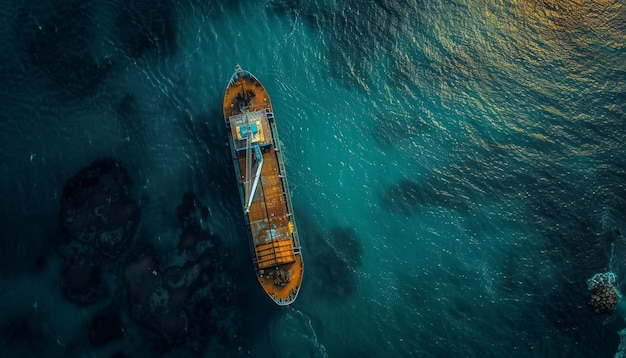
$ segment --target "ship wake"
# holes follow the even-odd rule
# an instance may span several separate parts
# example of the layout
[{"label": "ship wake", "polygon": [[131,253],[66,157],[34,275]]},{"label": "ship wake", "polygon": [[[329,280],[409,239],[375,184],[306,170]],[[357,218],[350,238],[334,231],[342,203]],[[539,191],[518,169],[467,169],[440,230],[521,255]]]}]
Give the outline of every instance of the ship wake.
[{"label": "ship wake", "polygon": [[269,322],[269,330],[274,351],[276,357],[290,357],[294,356],[305,357],[328,358],[324,344],[320,343],[316,332],[309,316],[296,309],[292,308],[283,314]]}]

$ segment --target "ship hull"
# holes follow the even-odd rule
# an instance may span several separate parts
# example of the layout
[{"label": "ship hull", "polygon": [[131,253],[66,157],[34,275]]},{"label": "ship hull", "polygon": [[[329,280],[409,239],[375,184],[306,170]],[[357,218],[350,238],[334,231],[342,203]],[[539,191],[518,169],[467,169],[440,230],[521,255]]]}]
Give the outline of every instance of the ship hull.
[{"label": "ship hull", "polygon": [[260,285],[269,297],[278,305],[288,305],[293,303],[298,296],[304,271],[304,265],[283,159],[271,102],[266,89],[256,77],[238,66],[228,83],[224,96],[223,111],[234,169],[236,174],[255,273]]}]

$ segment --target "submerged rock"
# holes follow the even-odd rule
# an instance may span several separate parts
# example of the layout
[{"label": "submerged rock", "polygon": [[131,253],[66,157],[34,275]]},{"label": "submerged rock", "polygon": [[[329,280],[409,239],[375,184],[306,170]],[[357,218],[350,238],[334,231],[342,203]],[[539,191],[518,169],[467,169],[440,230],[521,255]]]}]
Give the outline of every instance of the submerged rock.
[{"label": "submerged rock", "polygon": [[96,347],[104,346],[115,341],[120,340],[124,337],[121,316],[114,307],[110,307],[92,317],[88,327],[89,333],[89,339],[92,345]]},{"label": "submerged rock", "polygon": [[[165,256],[170,262],[161,263],[155,249],[149,245],[142,249],[131,246],[139,223],[139,207],[130,195],[131,181],[124,168],[114,159],[103,159],[95,162],[80,171],[66,183],[61,201],[60,222],[63,234],[58,250],[64,261],[61,282],[61,290],[65,298],[80,305],[106,304],[107,308],[94,316],[87,327],[91,346],[103,347],[125,339],[123,327],[131,322],[146,329],[141,331],[150,342],[151,355],[183,346],[196,352],[218,341],[228,347],[238,335],[238,310],[232,310],[237,292],[228,271],[231,259],[218,238],[207,229],[210,210],[192,193],[186,193],[175,212],[180,233],[177,257]],[[126,311],[132,316],[132,321],[124,321]],[[128,307],[119,307],[126,302]]]},{"label": "submerged rock", "polygon": [[191,224],[200,223],[207,220],[209,213],[209,209],[200,202],[197,197],[193,192],[187,192],[183,195],[181,204],[177,206],[176,211],[176,215],[180,225],[183,227],[188,226]]},{"label": "submerged rock", "polygon": [[311,282],[311,286],[323,297],[334,301],[339,300],[343,300],[356,292],[357,288],[357,271],[362,263],[363,249],[354,229],[347,227],[338,226],[331,229],[329,233],[325,235],[319,233],[315,241],[317,245],[311,250],[312,256],[312,266],[315,267],[314,271],[314,275],[317,279]]},{"label": "submerged rock", "polygon": [[101,277],[101,271],[102,267],[99,259],[91,255],[78,256],[65,262],[61,280],[61,291],[64,297],[75,303],[82,305],[88,305],[96,303],[99,299],[106,296],[107,292],[106,287]]},{"label": "submerged rock", "polygon": [[611,313],[615,311],[620,297],[615,286],[615,275],[610,272],[606,273],[595,274],[589,281],[588,284],[591,291],[591,297],[588,303],[596,314]]},{"label": "submerged rock", "polygon": [[188,252],[194,255],[197,254],[198,246],[199,242],[208,242],[209,244],[217,242],[217,238],[208,231],[203,228],[203,223],[206,222],[209,216],[209,210],[206,206],[202,205],[194,193],[188,192],[183,195],[181,204],[177,206],[175,211],[179,226],[183,230],[179,237],[178,248],[178,253]]},{"label": "submerged rock", "polygon": [[5,317],[0,322],[0,334],[2,338],[1,350],[3,357],[33,357],[54,356],[54,354],[59,352],[55,349],[50,349],[50,335],[44,324],[41,324],[42,318],[39,311],[30,311],[26,313],[18,313],[8,310],[4,310]]},{"label": "submerged rock", "polygon": [[173,54],[176,50],[177,26],[176,27],[175,9],[173,5],[170,1],[164,0],[148,1],[144,0],[129,0],[131,1],[120,2],[116,9],[117,13],[115,23],[115,31],[119,34],[120,44],[120,48],[133,58],[139,58],[148,53],[153,53],[160,57]]},{"label": "submerged rock", "polygon": [[81,170],[77,174],[67,181],[62,195],[60,219],[63,232],[63,237],[58,249],[65,262],[61,282],[61,290],[65,298],[82,305],[94,304],[100,299],[106,296],[107,290],[101,275],[102,270],[119,258],[121,253],[127,249],[135,234],[139,221],[139,207],[129,194],[132,183],[125,169],[116,161],[112,159],[97,160],[89,166]]},{"label": "submerged rock", "polygon": [[19,14],[15,26],[18,41],[24,46],[26,57],[50,83],[51,87],[69,98],[82,98],[95,93],[98,87],[110,72],[113,66],[113,62],[109,57],[99,58],[92,52],[90,44],[95,40],[93,28],[97,25],[93,22],[94,14],[88,2],[73,0],[69,1],[43,2],[25,2],[19,8]]},{"label": "submerged rock", "polygon": [[133,318],[143,325],[161,333],[168,341],[176,341],[188,331],[190,317],[187,310],[193,295],[200,288],[207,284],[212,276],[213,270],[213,263],[204,254],[197,260],[187,262],[183,267],[173,266],[162,271],[158,260],[153,250],[149,249],[132,261],[127,264],[124,273],[124,279],[127,285]]},{"label": "submerged rock", "polygon": [[103,255],[110,258],[119,255],[127,246],[134,235],[139,222],[139,209],[137,204],[129,195],[132,182],[125,169],[116,161],[112,159],[104,159],[95,162],[80,171],[66,183],[61,202],[61,224],[67,237],[67,241],[78,241],[96,248]]}]

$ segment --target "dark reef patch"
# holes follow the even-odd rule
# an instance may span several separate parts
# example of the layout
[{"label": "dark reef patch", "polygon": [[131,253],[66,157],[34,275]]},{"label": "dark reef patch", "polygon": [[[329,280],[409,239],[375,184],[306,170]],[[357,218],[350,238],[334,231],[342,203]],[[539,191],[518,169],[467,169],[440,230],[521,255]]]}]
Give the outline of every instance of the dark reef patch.
[{"label": "dark reef patch", "polygon": [[95,304],[107,298],[107,287],[102,278],[102,273],[110,267],[129,248],[138,226],[140,217],[138,204],[130,196],[132,181],[123,167],[114,159],[103,159],[96,161],[80,171],[66,182],[61,200],[60,223],[62,235],[57,249],[64,260],[61,283],[61,290],[64,296],[71,301],[83,305]]},{"label": "dark reef patch", "polygon": [[[238,329],[236,311],[231,311],[236,292],[229,281],[221,279],[217,273],[224,267],[212,255],[210,251],[206,251],[196,259],[187,261],[183,266],[172,266],[162,269],[155,252],[148,248],[132,259],[125,266],[123,279],[126,285],[132,318],[142,326],[158,334],[157,337],[147,338],[158,343],[156,348],[160,351],[167,351],[180,346],[194,350],[205,349],[215,336],[236,338]],[[223,326],[218,326],[217,321],[221,321]],[[230,324],[225,326],[224,321]]]},{"label": "dark reef patch", "polygon": [[[610,198],[597,195],[594,187],[584,191],[577,190],[577,184],[571,183],[567,173],[546,170],[541,176],[542,180],[527,184],[528,199],[525,209],[529,218],[528,222],[536,225],[546,239],[555,254],[554,260],[561,260],[564,254],[573,260],[572,263],[587,277],[604,270],[608,262],[611,244],[614,238],[611,232],[604,229],[597,215],[591,215],[590,210],[592,203],[601,203]],[[567,206],[562,205],[567,202]]]},{"label": "dark reef patch", "polygon": [[103,263],[102,258],[92,252],[91,254],[83,253],[77,253],[76,256],[65,259],[61,280],[61,292],[65,298],[75,303],[82,305],[90,305],[99,302],[107,297],[108,291],[105,283],[102,278]]},{"label": "dark reef patch", "polygon": [[311,283],[312,288],[319,294],[329,300],[344,300],[349,296],[355,293],[357,289],[357,282],[356,271],[361,265],[362,261],[363,249],[357,237],[355,230],[351,228],[337,226],[331,229],[331,231],[327,234],[318,233],[313,236],[315,244],[311,244],[311,248],[309,253],[314,280]]},{"label": "dark reef patch", "polygon": [[100,347],[124,338],[122,323],[122,319],[119,312],[113,307],[109,307],[92,317],[88,327],[89,339],[91,343],[94,347]]},{"label": "dark reef patch", "polygon": [[178,220],[178,226],[182,231],[179,236],[178,249],[179,255],[186,253],[192,257],[198,257],[198,250],[205,250],[210,251],[211,257],[219,262],[219,256],[225,253],[220,243],[219,238],[211,233],[206,227],[209,217],[210,212],[208,208],[204,206],[193,192],[188,192],[183,194],[182,201],[176,208],[175,213]]},{"label": "dark reef patch", "polygon": [[319,265],[318,280],[315,284],[316,290],[327,298],[332,299],[344,299],[349,295],[356,291],[356,280],[352,272],[348,266],[332,249],[328,244],[320,244],[319,251],[315,255],[311,262]]},{"label": "dark reef patch", "polygon": [[459,186],[454,187],[448,186],[445,180],[438,179],[414,181],[407,179],[401,179],[397,183],[387,186],[379,195],[380,204],[389,211],[398,213],[404,216],[418,215],[422,212],[422,208],[430,206],[436,206],[458,211],[464,213],[468,213],[473,205],[472,199],[473,195],[470,189],[459,182]]},{"label": "dark reef patch", "polygon": [[354,269],[360,267],[362,263],[363,249],[353,228],[337,226],[331,229],[330,236],[332,239],[332,245],[337,250],[337,254],[346,264],[349,268]]},{"label": "dark reef patch", "polygon": [[116,111],[120,118],[127,122],[137,116],[139,112],[139,102],[136,96],[130,93],[125,93],[121,98],[116,108]]},{"label": "dark reef patch", "polygon": [[172,293],[166,289],[165,282],[170,282],[170,277],[162,275],[156,255],[153,251],[148,250],[126,265],[124,273],[124,281],[126,282],[133,318],[142,324],[159,332],[166,339],[171,342],[184,335],[188,325],[189,318],[188,314],[184,309],[184,305],[190,293],[191,285],[195,284],[197,276],[192,274],[187,281],[181,282],[180,292]]},{"label": "dark reef patch", "polygon": [[397,0],[389,1],[377,1],[353,0],[338,3],[318,2],[304,2],[296,0],[276,0],[271,2],[270,6],[273,11],[280,15],[287,14],[293,18],[300,17],[304,18],[309,26],[313,27],[315,31],[323,31],[327,37],[327,43],[330,43],[328,69],[331,74],[339,83],[348,88],[367,90],[371,84],[371,75],[375,62],[386,55],[381,49],[388,51],[396,47],[398,35],[403,33],[403,29],[415,19],[407,16],[407,14],[418,14],[420,5],[415,2],[405,2]]},{"label": "dark reef patch", "polygon": [[[43,356],[44,351],[47,344],[46,335],[43,328],[34,314],[24,314],[10,317],[0,325],[0,346],[5,353],[11,353],[15,356],[23,356],[36,357]],[[45,352],[48,354],[51,352]]]},{"label": "dark reef patch", "polygon": [[433,81],[437,79],[442,75],[433,65],[426,55],[422,53],[408,55],[409,51],[400,48],[392,57],[390,63],[389,79],[392,84],[398,88],[412,94],[417,98],[422,98],[426,97],[418,83],[428,82],[427,80]]},{"label": "dark reef patch", "polygon": [[129,56],[134,58],[138,58],[150,51],[154,51],[157,56],[162,57],[172,55],[176,50],[176,42],[177,34],[176,17],[174,8],[174,4],[167,0],[147,1],[149,0],[132,0],[130,1],[118,3],[120,7],[117,9],[117,17],[116,24],[119,38],[123,47]]},{"label": "dark reef patch", "polygon": [[189,225],[184,227],[182,232],[179,237],[178,249],[178,253],[181,254],[184,252],[195,253],[196,248],[198,243],[202,241],[206,241],[211,239],[211,234],[202,229],[200,225],[196,223]]},{"label": "dark reef patch", "polygon": [[301,9],[304,9],[305,7],[303,0],[270,0],[270,4],[272,11],[276,12],[280,14],[293,14]]},{"label": "dark reef patch", "polygon": [[[551,268],[552,274],[560,278],[551,291],[545,293],[533,308],[552,320],[555,331],[568,336],[578,342],[588,339],[589,332],[605,335],[617,346],[618,338],[614,333],[622,328],[616,321],[600,323],[601,318],[593,316],[595,308],[604,313],[611,304],[605,304],[613,299],[612,286],[600,285],[593,292],[593,286],[587,287],[587,279],[597,273],[612,269],[611,260],[613,249],[623,250],[624,246],[618,227],[622,221],[619,211],[624,202],[623,167],[619,161],[608,166],[603,164],[596,167],[592,165],[586,170],[584,176],[572,175],[572,168],[560,160],[566,154],[562,149],[555,153],[546,151],[543,158],[546,164],[538,163],[531,178],[539,178],[526,180],[520,190],[526,194],[524,202],[524,221],[544,238],[545,261],[541,265]],[[583,355],[593,355],[592,349],[584,346]],[[586,293],[588,288],[596,299],[592,302]],[[582,309],[589,304],[593,309]],[[615,267],[621,270],[620,264]],[[558,301],[558,305],[551,304]]]},{"label": "dark reef patch", "polygon": [[156,355],[179,348],[189,352],[200,352],[211,346],[241,344],[239,309],[235,309],[237,293],[232,275],[230,254],[223,246],[219,238],[208,231],[210,211],[193,192],[186,192],[172,214],[177,220],[180,232],[179,254],[164,258],[175,263],[166,262],[147,240],[133,240],[140,220],[139,207],[131,197],[132,181],[125,169],[115,160],[109,158],[96,161],[80,171],[66,182],[61,201],[60,217],[62,238],[58,243],[58,250],[63,260],[61,287],[63,297],[78,305],[102,305],[106,307],[90,318],[86,326],[89,342],[94,347],[104,347],[126,339],[123,329],[137,327],[136,333],[143,344],[149,347],[147,355]]},{"label": "dark reef patch", "polygon": [[160,257],[151,246],[135,250],[136,254],[124,265],[122,279],[125,284],[132,319],[146,329],[144,337],[154,343],[155,352],[165,352],[180,347],[193,351],[201,351],[212,344],[228,346],[235,344],[241,345],[241,324],[238,310],[234,308],[237,301],[237,295],[230,265],[230,254],[223,246],[219,238],[208,231],[205,227],[210,217],[210,212],[193,192],[188,192],[183,195],[181,203],[176,207],[175,214],[181,231],[178,256],[186,259],[182,265],[169,265],[161,263]]},{"label": "dark reef patch", "polygon": [[522,200],[527,197],[528,185],[533,185],[536,180],[527,172],[526,166],[520,164],[515,156],[514,146],[500,144],[492,140],[485,140],[478,146],[453,150],[456,159],[446,166],[431,169],[413,177],[405,177],[392,184],[386,186],[379,193],[379,201],[383,207],[392,212],[396,212],[406,216],[420,214],[426,206],[440,207],[456,211],[464,214],[468,214],[484,201],[502,202],[506,200]]},{"label": "dark reef patch", "polygon": [[56,1],[53,5],[37,9],[34,4],[20,8],[16,25],[16,38],[23,44],[28,61],[37,67],[50,82],[53,89],[62,89],[61,96],[82,97],[93,94],[112,67],[112,62],[109,58],[97,59],[90,51],[90,44],[94,38],[92,15],[88,3],[81,1]]},{"label": "dark reef patch", "polygon": [[201,204],[196,196],[193,192],[188,192],[183,195],[182,199],[182,203],[176,208],[176,215],[180,225],[183,227],[186,227],[191,225],[200,223],[208,219],[209,211],[207,207]]},{"label": "dark reef patch", "polygon": [[[205,164],[195,171],[195,180],[201,187],[198,190],[206,193],[212,201],[226,201],[234,204],[239,203],[239,199],[234,170],[226,170],[223,168],[232,168],[232,164],[230,161],[230,154],[228,146],[223,145],[227,142],[227,135],[222,129],[219,122],[215,121],[213,117],[207,113],[201,113],[193,115],[184,115],[180,122],[183,131],[189,140],[200,149],[197,153],[197,161]],[[209,113],[216,113],[221,111],[221,107],[215,106],[209,109]]]},{"label": "dark reef patch", "polygon": [[396,147],[400,147],[405,143],[409,143],[419,137],[428,126],[425,120],[421,118],[415,118],[415,116],[408,113],[385,113],[383,109],[378,109],[373,116],[374,125],[371,130],[372,137],[381,148]]},{"label": "dark reef patch", "polygon": [[112,159],[105,159],[94,162],[86,168],[80,171],[66,183],[61,200],[61,225],[66,235],[66,244],[76,240],[93,248],[106,257],[111,258],[117,257],[128,246],[134,235],[139,222],[139,208],[136,202],[129,196],[132,182],[125,169],[116,161]]},{"label": "dark reef patch", "polygon": [[420,207],[429,204],[428,195],[421,184],[407,179],[401,179],[399,182],[386,188],[380,197],[381,204],[387,209],[391,211],[398,212],[404,215],[408,215],[414,213],[419,213]]}]

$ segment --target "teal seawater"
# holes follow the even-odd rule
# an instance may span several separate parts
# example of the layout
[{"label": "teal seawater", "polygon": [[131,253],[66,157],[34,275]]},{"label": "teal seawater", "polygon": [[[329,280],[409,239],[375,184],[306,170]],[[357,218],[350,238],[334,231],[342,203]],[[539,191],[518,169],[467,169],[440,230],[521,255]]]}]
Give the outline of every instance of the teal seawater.
[{"label": "teal seawater", "polygon": [[[626,309],[620,304],[614,314],[595,315],[587,304],[591,295],[586,283],[595,273],[614,272],[618,289],[625,284],[626,170],[626,9],[623,1],[482,0],[460,1],[330,1],[94,1],[6,1],[0,7],[2,57],[0,111],[0,188],[3,198],[0,207],[0,350],[2,356],[150,356],[473,357],[621,357],[619,330],[626,328]],[[153,245],[163,265],[184,264],[185,257],[175,253],[179,235],[174,212],[184,192],[193,191],[211,213],[205,226],[228,247],[232,266],[222,276],[236,288],[236,303],[213,311],[214,331],[193,331],[195,312],[189,309],[190,328],[180,341],[161,347],[162,337],[135,322],[114,269],[107,277],[111,291],[95,305],[78,306],[61,295],[63,264],[55,247],[64,182],[92,162],[111,156],[127,169],[142,216],[132,249]],[[290,310],[274,307],[255,283],[221,113],[222,94],[236,63],[251,71],[264,83],[272,97],[305,258],[305,278],[299,298]],[[122,319],[114,328],[124,334],[101,346],[89,340],[92,316],[112,305]]]}]

